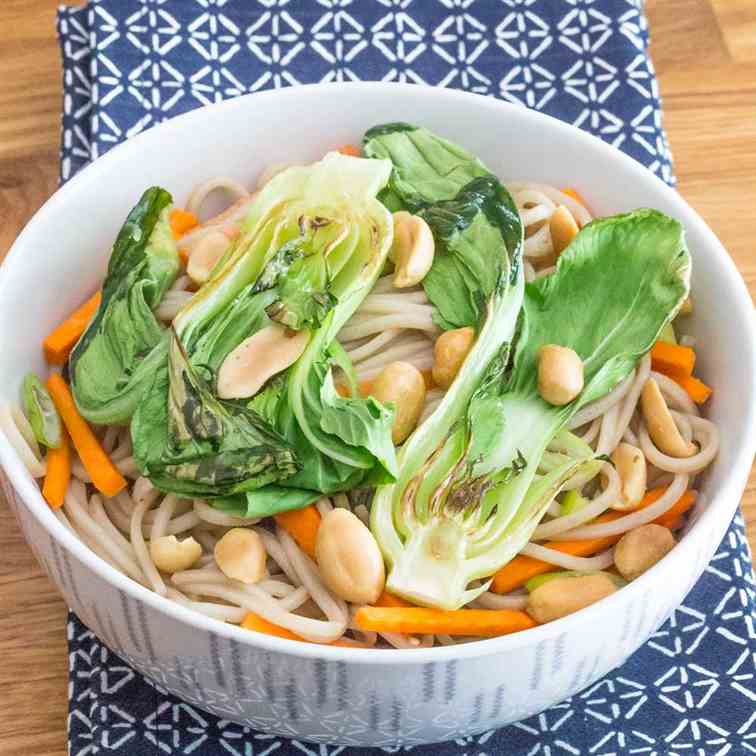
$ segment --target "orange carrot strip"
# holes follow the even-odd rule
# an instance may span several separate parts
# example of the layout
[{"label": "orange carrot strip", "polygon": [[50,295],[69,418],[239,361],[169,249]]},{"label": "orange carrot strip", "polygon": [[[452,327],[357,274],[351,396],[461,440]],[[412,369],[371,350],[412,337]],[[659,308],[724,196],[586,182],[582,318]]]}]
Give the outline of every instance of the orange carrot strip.
[{"label": "orange carrot strip", "polygon": [[[306,643],[314,643],[290,631],[283,627],[270,622],[266,620],[262,617],[252,612],[248,612],[241,623],[241,627],[268,635],[274,636]],[[341,647],[366,647],[364,643],[347,638],[342,638],[330,643],[323,643],[317,645],[327,645]]]},{"label": "orange carrot strip", "polygon": [[43,348],[47,361],[52,364],[59,365],[64,365],[71,350],[82,334],[100,305],[102,293],[98,291],[88,300],[76,310],[62,323],[46,337],[43,343]]},{"label": "orange carrot strip", "polygon": [[[503,567],[495,574],[491,589],[498,593],[506,593],[521,587],[531,578],[555,569],[553,564],[524,555],[518,555]],[[621,534],[592,539],[573,541],[557,541],[544,543],[545,547],[570,555],[584,557],[590,556],[607,548],[620,540]],[[694,498],[693,492],[687,490],[670,510],[654,522],[665,525],[690,508],[692,501],[688,502],[688,497]],[[639,510],[650,505],[659,499],[666,490],[666,487],[658,487],[647,491],[639,505],[634,509]],[[591,524],[610,522],[626,515],[627,511],[609,511],[594,519]]]},{"label": "orange carrot strip", "polygon": [[673,380],[685,390],[694,402],[698,404],[702,404],[708,400],[713,392],[712,388],[697,378],[678,369],[658,368],[658,372],[662,373]]},{"label": "orange carrot strip", "polygon": [[[503,567],[495,574],[491,588],[496,593],[507,593],[521,587],[531,578],[556,569],[553,564],[524,555],[518,555]],[[582,557],[592,555],[607,548],[617,542],[622,537],[618,535],[577,541],[546,542],[545,547],[570,555]],[[610,521],[617,518],[620,513],[608,513],[597,518],[592,522],[597,523]]]},{"label": "orange carrot strip", "polygon": [[413,606],[410,603],[384,590],[378,598],[373,604],[373,606],[387,608],[405,608]]},{"label": "orange carrot strip", "polygon": [[692,348],[688,347],[661,341],[657,341],[654,345],[651,350],[652,365],[653,369],[658,371],[669,370],[680,371],[688,376],[692,374],[695,363],[696,354]]},{"label": "orange carrot strip", "polygon": [[516,610],[463,609],[448,611],[416,607],[404,608],[363,606],[355,613],[355,622],[359,628],[366,631],[407,633],[412,634],[442,634],[468,636],[495,636],[517,632],[534,627],[538,624],[525,612]]},{"label": "orange carrot strip", "polygon": [[126,487],[127,481],[113,463],[102,447],[89,426],[79,413],[68,385],[58,373],[51,373],[47,383],[47,388],[77,452],[95,487],[108,498],[114,496]]},{"label": "orange carrot strip", "polygon": [[291,640],[296,640],[306,642],[305,639],[289,630],[266,620],[262,617],[252,612],[248,612],[240,625],[246,629]]},{"label": "orange carrot strip", "polygon": [[360,382],[358,386],[359,395],[364,398],[368,397],[371,393],[373,389],[373,385],[374,379],[367,379]]},{"label": "orange carrot strip", "polygon": [[687,490],[667,512],[654,520],[654,523],[667,527],[672,530],[679,526],[678,519],[692,507],[696,499],[696,491]]},{"label": "orange carrot strip", "polygon": [[310,556],[314,558],[316,537],[321,519],[320,515],[315,505],[311,504],[301,509],[283,512],[275,515],[276,522],[289,533],[303,550]]},{"label": "orange carrot strip", "polygon": [[354,145],[350,144],[346,144],[337,148],[338,152],[344,155],[357,157],[361,157],[361,152],[360,148]]},{"label": "orange carrot strip", "polygon": [[178,239],[199,224],[199,220],[193,213],[179,208],[175,208],[170,212],[169,221],[174,238]]},{"label": "orange carrot strip", "polygon": [[575,189],[571,187],[566,187],[561,189],[563,193],[571,197],[588,210],[588,204],[579,192]]},{"label": "orange carrot strip", "polygon": [[713,392],[712,388],[694,376],[686,376],[678,378],[674,376],[670,376],[683,387],[696,404],[703,404],[709,399]]},{"label": "orange carrot strip", "polygon": [[58,509],[63,506],[65,494],[69,485],[71,474],[71,451],[68,433],[62,428],[60,447],[48,449],[46,458],[47,466],[42,491],[44,497],[53,509]]}]

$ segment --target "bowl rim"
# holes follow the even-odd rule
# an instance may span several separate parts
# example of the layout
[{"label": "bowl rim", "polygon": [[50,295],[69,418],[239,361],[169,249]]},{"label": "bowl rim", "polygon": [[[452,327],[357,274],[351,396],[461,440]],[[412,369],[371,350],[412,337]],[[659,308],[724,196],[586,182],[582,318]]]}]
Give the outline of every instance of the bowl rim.
[{"label": "bowl rim", "polygon": [[46,532],[95,574],[132,598],[181,623],[266,651],[300,657],[367,664],[417,664],[490,655],[545,641],[583,624],[595,623],[600,613],[620,609],[621,605],[647,592],[653,585],[655,575],[671,559],[678,559],[684,552],[693,557],[694,533],[702,533],[726,513],[724,532],[742,496],[756,447],[756,335],[751,298],[743,280],[721,242],[694,209],[672,188],[628,155],[579,128],[548,115],[476,93],[417,84],[376,82],[330,82],[256,92],[194,109],[155,126],[128,139],[88,165],[53,194],[30,219],[12,245],[0,268],[0,299],[10,269],[22,255],[29,230],[45,224],[48,216],[84,183],[106,177],[111,165],[133,153],[138,156],[142,143],[166,137],[189,122],[212,118],[230,110],[247,108],[268,100],[329,96],[342,89],[364,92],[410,90],[414,98],[446,99],[450,107],[469,106],[489,111],[493,119],[508,116],[539,123],[580,150],[591,151],[607,163],[616,162],[642,182],[656,188],[685,220],[686,229],[694,228],[703,240],[699,254],[713,255],[730,298],[728,305],[744,315],[750,310],[749,331],[741,337],[744,358],[750,357],[751,392],[744,399],[743,424],[746,442],[734,452],[727,481],[713,496],[674,551],[639,578],[606,599],[559,620],[517,633],[454,645],[406,649],[371,649],[339,647],[294,641],[251,631],[200,614],[160,595],[128,578],[91,551],[54,516],[35,481],[30,477],[4,435],[0,432],[0,462],[19,498]]}]

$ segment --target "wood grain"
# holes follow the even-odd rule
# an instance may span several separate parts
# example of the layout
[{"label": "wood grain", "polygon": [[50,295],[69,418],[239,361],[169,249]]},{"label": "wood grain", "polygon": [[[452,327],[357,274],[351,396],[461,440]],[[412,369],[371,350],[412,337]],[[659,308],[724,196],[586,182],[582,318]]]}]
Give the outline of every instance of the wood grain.
[{"label": "wood grain", "polygon": [[[664,101],[666,126],[675,160],[680,192],[697,209],[723,241],[746,280],[753,297],[756,293],[756,261],[752,225],[747,222],[756,206],[756,3],[752,0],[647,0],[654,60]],[[62,756],[66,753],[67,657],[64,624],[66,608],[37,565],[4,501],[0,501],[0,672],[3,705],[0,709],[0,755],[42,754]],[[59,0],[2,0],[0,7],[0,222],[0,259],[27,220],[56,187],[61,94],[61,72],[55,30],[55,10]],[[743,502],[751,546],[756,545],[756,475],[752,474]]]}]

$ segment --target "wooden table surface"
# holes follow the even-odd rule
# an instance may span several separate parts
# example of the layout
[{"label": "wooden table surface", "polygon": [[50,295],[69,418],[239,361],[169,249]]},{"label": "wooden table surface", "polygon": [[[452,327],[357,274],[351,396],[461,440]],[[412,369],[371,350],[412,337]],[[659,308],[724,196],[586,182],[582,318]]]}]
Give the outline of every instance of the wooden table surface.
[{"label": "wooden table surface", "polygon": [[[680,192],[712,227],[729,251],[754,295],[756,291],[756,251],[753,220],[756,203],[756,2],[752,0],[646,0],[652,35],[652,53],[664,98],[665,124],[673,150]],[[32,557],[4,500],[0,502],[0,671],[3,704],[0,708],[0,754],[40,754],[60,756],[66,753],[67,659],[65,628],[66,608]],[[60,0],[2,0],[0,7],[0,229],[0,259],[24,224],[57,186],[61,94],[59,53],[55,33],[55,9]],[[756,475],[752,474],[743,502],[751,546],[756,546]]]}]

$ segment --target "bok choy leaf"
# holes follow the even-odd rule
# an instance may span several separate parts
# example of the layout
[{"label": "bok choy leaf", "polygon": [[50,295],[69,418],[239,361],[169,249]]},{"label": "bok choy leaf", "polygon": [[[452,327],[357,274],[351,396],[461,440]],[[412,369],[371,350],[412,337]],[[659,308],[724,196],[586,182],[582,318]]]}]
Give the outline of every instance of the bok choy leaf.
[{"label": "bok choy leaf", "polygon": [[[336,335],[372,287],[386,260],[393,233],[392,217],[375,196],[387,183],[391,167],[387,161],[358,159],[333,153],[311,166],[293,167],[273,178],[253,201],[239,235],[204,285],[175,318],[167,364],[131,423],[135,457],[140,470],[162,489],[189,495],[221,498],[228,511],[282,511],[365,479],[391,481],[398,471],[391,439],[392,412],[372,399],[342,399],[335,391],[332,374],[335,361],[343,365],[343,355],[333,352]],[[285,364],[251,396],[223,392],[235,401],[218,398],[218,374],[227,359],[245,340],[274,323],[282,324],[282,338],[294,331],[307,333],[304,350],[294,362]],[[290,489],[286,496],[274,495],[283,488]]]},{"label": "bok choy leaf", "polygon": [[[525,544],[554,496],[585,464],[595,464],[592,451],[573,442],[563,446],[567,454],[551,456],[547,465],[541,465],[547,445],[580,407],[603,396],[630,373],[640,357],[650,349],[662,328],[676,313],[688,293],[690,261],[681,225],[658,211],[644,210],[595,221],[584,228],[560,257],[554,274],[527,285],[520,328],[510,367],[505,348],[489,364],[460,420],[452,426],[441,423],[438,411],[411,437],[401,456],[398,483],[377,489],[370,524],[390,566],[387,589],[416,603],[448,609],[460,607],[487,588],[486,579],[518,553]],[[559,407],[547,404],[537,392],[537,351],[546,344],[556,344],[574,349],[584,362],[584,389],[572,403]],[[469,587],[474,580],[484,580],[481,586]]]},{"label": "bok choy leaf", "polygon": [[469,324],[476,329],[476,340],[451,387],[432,416],[419,427],[404,448],[405,460],[410,447],[418,457],[428,458],[440,442],[462,419],[473,394],[494,359],[506,356],[514,333],[523,298],[524,282],[522,263],[523,228],[516,207],[508,192],[478,159],[461,148],[424,129],[400,123],[377,126],[369,130],[364,137],[364,154],[378,158],[389,157],[393,165],[388,187],[399,206],[422,215],[433,230],[436,246],[433,264],[423,283],[427,294],[436,308],[436,320],[443,328]]},{"label": "bok choy leaf", "polygon": [[[479,327],[488,301],[502,275],[502,245],[511,251],[519,247],[522,231],[519,214],[508,192],[477,158],[455,145],[425,129],[403,124],[389,124],[375,127],[366,133],[364,141],[365,154],[375,157],[387,157],[392,160],[393,168],[389,185],[391,203],[422,217],[432,230],[435,241],[434,263],[422,283],[429,299],[436,309],[434,320],[443,330],[468,326]],[[515,283],[520,271],[520,256],[508,262],[511,282]]]},{"label": "bok choy leaf", "polygon": [[132,420],[131,430],[137,464],[142,472],[149,477],[156,487],[189,496],[225,496],[255,489],[291,475],[298,467],[295,455],[282,438],[255,413],[239,403],[223,401],[214,396],[206,382],[190,365],[178,339],[171,338],[168,364],[158,371],[144,401],[140,403]]},{"label": "bok choy leaf", "polygon": [[114,244],[98,310],[72,352],[69,362],[72,390],[79,410],[89,421],[101,424],[128,422],[154,375],[154,371],[165,362],[167,343],[164,330],[153,313],[180,270],[178,252],[168,223],[168,208],[172,201],[171,195],[157,186],[146,190],[128,216]]}]

